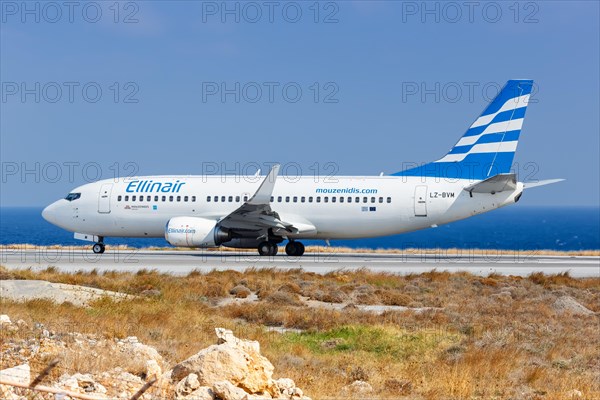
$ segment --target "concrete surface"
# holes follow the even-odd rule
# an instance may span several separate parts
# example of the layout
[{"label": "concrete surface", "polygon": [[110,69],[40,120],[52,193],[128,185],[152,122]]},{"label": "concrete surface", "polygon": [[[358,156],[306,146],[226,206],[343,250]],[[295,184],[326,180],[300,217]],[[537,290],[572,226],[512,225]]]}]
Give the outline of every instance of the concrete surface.
[{"label": "concrete surface", "polygon": [[141,269],[155,269],[161,272],[176,274],[186,274],[195,269],[203,271],[232,269],[242,271],[248,268],[280,268],[284,269],[301,268],[307,271],[322,273],[343,269],[355,269],[366,268],[373,271],[381,271],[401,274],[420,273],[433,270],[467,271],[477,275],[487,276],[492,273],[525,276],[538,271],[548,274],[554,274],[568,271],[572,277],[600,277],[600,257],[572,257],[525,255],[498,256],[491,253],[487,256],[467,254],[459,255],[429,254],[360,254],[308,253],[301,257],[289,257],[284,254],[273,257],[261,257],[253,253],[236,252],[178,251],[156,251],[132,249],[108,251],[101,255],[92,254],[91,250],[73,249],[58,249],[16,250],[6,249],[0,251],[0,264],[8,268],[25,268],[42,269],[52,265],[65,272],[88,271],[95,269],[99,272],[108,270],[127,271],[137,271]]}]

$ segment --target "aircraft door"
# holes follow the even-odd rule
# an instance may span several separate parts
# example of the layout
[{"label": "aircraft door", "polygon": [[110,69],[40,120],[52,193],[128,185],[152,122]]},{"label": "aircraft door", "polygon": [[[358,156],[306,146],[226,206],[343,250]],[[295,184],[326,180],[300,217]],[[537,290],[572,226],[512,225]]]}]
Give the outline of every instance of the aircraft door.
[{"label": "aircraft door", "polygon": [[100,189],[99,195],[98,210],[99,213],[110,213],[111,209],[110,208],[110,200],[113,184],[103,184]]},{"label": "aircraft door", "polygon": [[414,208],[415,216],[422,217],[427,217],[427,205],[426,201],[427,197],[427,186],[423,185],[420,185],[415,188],[414,204]]}]

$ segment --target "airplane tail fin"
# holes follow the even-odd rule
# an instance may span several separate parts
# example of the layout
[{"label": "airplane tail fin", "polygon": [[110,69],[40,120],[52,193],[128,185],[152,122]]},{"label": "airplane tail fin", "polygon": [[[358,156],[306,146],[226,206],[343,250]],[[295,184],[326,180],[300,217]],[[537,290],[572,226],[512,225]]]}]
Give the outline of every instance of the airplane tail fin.
[{"label": "airplane tail fin", "polygon": [[450,151],[442,158],[434,162],[393,174],[395,176],[426,176],[444,178],[483,180],[499,174],[506,174],[510,172],[533,84],[533,80],[509,80],[497,96],[487,107]]}]

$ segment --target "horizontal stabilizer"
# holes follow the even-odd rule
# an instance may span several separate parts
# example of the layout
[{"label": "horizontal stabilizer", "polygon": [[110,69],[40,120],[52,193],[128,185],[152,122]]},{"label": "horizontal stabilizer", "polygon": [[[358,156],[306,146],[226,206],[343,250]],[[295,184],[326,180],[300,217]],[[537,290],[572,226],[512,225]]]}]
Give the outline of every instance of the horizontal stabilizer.
[{"label": "horizontal stabilizer", "polygon": [[547,179],[549,180],[545,180],[534,182],[530,182],[524,183],[524,189],[525,189],[553,184],[559,182],[566,180],[564,179]]},{"label": "horizontal stabilizer", "polygon": [[499,192],[507,190],[515,190],[517,186],[516,174],[499,174],[477,183],[468,186],[463,189],[471,193],[489,193],[493,194]]}]

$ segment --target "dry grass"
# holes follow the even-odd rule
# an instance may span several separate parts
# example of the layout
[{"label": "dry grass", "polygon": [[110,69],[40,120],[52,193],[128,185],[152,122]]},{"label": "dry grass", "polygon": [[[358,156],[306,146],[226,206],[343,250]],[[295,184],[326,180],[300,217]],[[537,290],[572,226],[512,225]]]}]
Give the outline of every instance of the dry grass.
[{"label": "dry grass", "polygon": [[[18,338],[10,336],[35,334],[34,325],[37,321],[56,333],[77,331],[107,338],[121,338],[133,335],[157,349],[171,365],[214,343],[214,326],[230,328],[239,336],[259,340],[264,354],[275,364],[277,377],[290,377],[314,399],[338,397],[340,388],[356,378],[367,379],[376,390],[372,398],[475,399],[571,399],[569,391],[577,389],[590,399],[600,397],[600,339],[598,315],[584,316],[559,313],[551,306],[558,296],[569,295],[594,312],[600,312],[600,278],[574,279],[567,274],[553,275],[534,274],[526,278],[492,275],[483,278],[468,274],[439,271],[403,276],[391,274],[342,270],[323,275],[298,270],[250,269],[244,272],[227,271],[193,272],[183,278],[143,270],[137,273],[99,272],[67,274],[51,268],[38,272],[0,268],[0,279],[37,279],[88,286],[138,295],[136,299],[117,302],[104,298],[85,308],[34,301],[22,303],[0,300],[0,313],[26,321],[32,331],[15,333],[1,332],[0,346]],[[352,307],[342,310],[309,308],[299,301],[300,296],[352,303],[388,304],[442,308],[421,312],[387,311],[380,315],[360,311]],[[139,374],[139,366],[127,364],[125,360],[83,357],[69,359],[61,365],[61,373],[100,371],[121,363],[133,373]],[[260,301],[215,306],[220,298],[237,296],[240,286],[258,294]],[[267,331],[264,326],[277,326],[304,330],[282,334]],[[8,360],[2,359],[0,367],[7,367]]]}]

